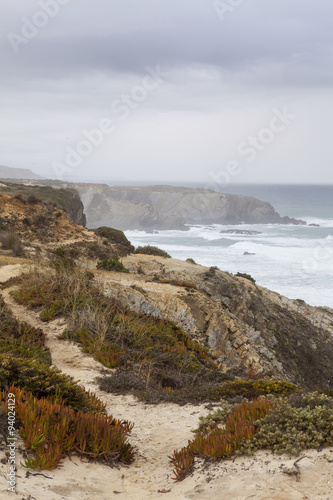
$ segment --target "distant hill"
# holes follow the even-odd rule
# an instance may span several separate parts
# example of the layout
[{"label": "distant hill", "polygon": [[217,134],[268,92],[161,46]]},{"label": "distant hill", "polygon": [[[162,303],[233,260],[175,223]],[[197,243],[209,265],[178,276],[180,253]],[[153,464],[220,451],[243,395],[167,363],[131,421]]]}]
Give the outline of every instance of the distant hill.
[{"label": "distant hill", "polygon": [[34,173],[33,171],[29,169],[19,168],[11,168],[6,166],[0,165],[0,179],[42,179],[44,178]]}]

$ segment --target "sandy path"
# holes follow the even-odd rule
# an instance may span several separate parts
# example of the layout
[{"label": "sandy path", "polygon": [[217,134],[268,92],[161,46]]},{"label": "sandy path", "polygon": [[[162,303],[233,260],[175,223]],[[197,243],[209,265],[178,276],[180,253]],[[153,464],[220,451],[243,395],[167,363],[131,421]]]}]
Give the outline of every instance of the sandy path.
[{"label": "sandy path", "polygon": [[[232,500],[263,499],[284,500],[299,500],[304,499],[333,500],[333,449],[326,449],[319,452],[312,450],[302,454],[299,464],[300,476],[285,474],[284,469],[296,470],[293,465],[296,459],[284,456],[276,457],[267,452],[261,452],[252,457],[241,457],[231,460],[212,464],[207,469],[201,462],[197,465],[193,474],[181,483],[176,483],[171,479],[172,473],[167,457],[177,448],[183,447],[192,436],[191,429],[196,427],[199,416],[209,412],[204,406],[179,406],[171,404],[154,406],[141,403],[131,396],[117,396],[100,392],[94,378],[101,375],[101,365],[88,356],[84,355],[78,346],[68,341],[60,341],[57,337],[67,325],[60,319],[47,323],[42,322],[36,314],[15,303],[6,289],[2,295],[16,317],[43,329],[47,336],[47,344],[51,351],[53,364],[69,375],[74,376],[85,388],[93,391],[106,403],[108,412],[116,417],[129,420],[135,423],[130,442],[138,447],[139,452],[136,461],[129,467],[110,468],[75,457],[70,461],[66,458],[62,468],[52,471],[44,471],[46,477],[39,475],[26,475],[28,470],[18,464],[23,459],[18,455],[17,494],[6,493],[7,464],[0,463],[0,483],[1,499],[13,498],[28,500],[68,500],[107,500],[115,498],[139,500],[169,498],[177,500],[186,499],[206,500],[215,499]],[[17,267],[7,266],[0,269],[0,282],[9,278],[11,274],[19,271]],[[37,471],[28,471],[33,474]]]},{"label": "sandy path", "polygon": [[24,265],[20,264],[9,264],[11,265],[6,265],[0,268],[0,283],[3,283],[12,277],[16,277],[20,275],[22,273],[22,269],[24,269]]},{"label": "sandy path", "polygon": [[[37,314],[15,303],[10,294],[10,289],[2,290],[2,296],[16,318],[29,323],[43,330],[47,337],[47,343],[52,355],[52,363],[65,373],[74,377],[87,389],[97,394],[107,405],[107,409],[113,416],[123,419],[127,419],[135,423],[135,427],[132,433],[131,443],[138,447],[139,452],[136,462],[129,468],[122,467],[119,471],[91,464],[92,468],[105,480],[109,476],[113,484],[119,483],[118,490],[126,492],[127,498],[156,498],[157,489],[168,489],[175,483],[169,479],[172,471],[169,465],[167,456],[175,449],[184,446],[192,436],[191,429],[195,427],[198,421],[198,416],[208,412],[203,405],[198,407],[190,406],[179,407],[171,404],[166,404],[155,406],[140,403],[132,396],[116,396],[100,391],[95,381],[96,377],[108,371],[102,365],[83,353],[77,345],[71,342],[58,340],[58,335],[67,327],[63,319],[57,319],[48,323],[42,322]],[[7,268],[5,274],[0,268],[0,281],[3,275],[8,279],[10,272]],[[53,476],[57,475],[58,471],[46,473]],[[38,481],[44,481],[40,475]]]}]

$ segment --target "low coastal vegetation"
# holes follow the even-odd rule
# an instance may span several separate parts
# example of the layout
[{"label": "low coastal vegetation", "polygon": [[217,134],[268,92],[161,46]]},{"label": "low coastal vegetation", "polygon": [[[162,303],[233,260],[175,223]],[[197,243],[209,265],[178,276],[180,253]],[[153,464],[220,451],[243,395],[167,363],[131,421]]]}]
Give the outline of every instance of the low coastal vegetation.
[{"label": "low coastal vegetation", "polygon": [[128,422],[120,421],[103,413],[77,411],[58,395],[54,397],[40,398],[33,396],[31,392],[20,389],[13,384],[7,391],[0,391],[0,405],[5,406],[9,396],[15,397],[16,405],[16,415],[20,423],[20,433],[30,453],[25,463],[26,467],[37,469],[55,469],[64,458],[74,452],[96,459],[101,459],[111,463],[116,460],[128,464],[132,462],[136,451],[128,442],[128,435],[134,426]]},{"label": "low coastal vegetation", "polygon": [[147,245],[145,246],[140,246],[135,249],[134,254],[142,254],[158,256],[166,258],[171,258],[171,256],[165,251],[155,246]]},{"label": "low coastal vegetation", "polygon": [[[93,272],[74,266],[56,265],[32,267],[30,272],[8,281],[3,287],[16,285],[11,294],[19,304],[37,311],[44,322],[61,316],[66,319],[68,327],[60,338],[72,340],[80,344],[84,352],[89,354],[107,368],[114,368],[113,374],[99,377],[99,386],[102,391],[122,394],[131,393],[143,401],[154,404],[165,401],[181,404],[211,401],[219,404],[216,410],[200,420],[193,439],[184,448],[177,450],[169,457],[176,481],[184,479],[192,470],[196,459],[219,460],[233,455],[250,454],[262,448],[279,453],[297,454],[303,449],[333,446],[333,397],[328,393],[304,393],[291,382],[251,378],[244,380],[223,374],[204,346],[194,341],[180,327],[169,321],[133,312],[116,301],[104,295]],[[45,344],[45,335],[41,330],[16,321],[1,299],[0,304],[0,404],[0,426],[5,417],[5,402],[9,394],[14,394],[17,401],[20,433],[29,451],[25,466],[38,469],[51,469],[57,467],[65,457],[74,452],[111,464],[116,460],[129,465],[135,458],[136,450],[128,440],[133,425],[126,421],[119,421],[106,414],[105,405],[94,395],[86,391],[72,379],[51,366],[51,355]],[[61,260],[65,256],[59,250],[55,255]],[[189,288],[188,282],[173,283]]]},{"label": "low coastal vegetation", "polygon": [[178,451],[174,451],[173,455],[169,458],[174,468],[175,480],[179,481],[185,477],[193,467],[195,454],[196,455],[206,459],[221,459],[229,456],[241,447],[244,440],[249,440],[253,438],[256,432],[255,422],[267,415],[274,405],[271,401],[266,398],[258,398],[250,402],[243,400],[240,404],[236,405],[226,418],[223,428],[217,426],[207,434],[198,433],[196,437],[189,442],[187,446]]},{"label": "low coastal vegetation", "polygon": [[21,256],[24,254],[23,249],[23,247],[20,239],[18,235],[15,231],[11,230],[0,230],[0,242],[2,246],[3,249],[7,250],[11,250],[14,256]]},{"label": "low coastal vegetation", "polygon": [[252,276],[246,273],[237,272],[236,276],[239,277],[244,278],[250,281],[255,284],[256,281],[255,280]]},{"label": "low coastal vegetation", "polygon": [[193,258],[187,258],[186,261],[188,263],[195,265],[197,264]]},{"label": "low coastal vegetation", "polygon": [[[6,419],[7,402],[9,394],[16,398],[16,413],[20,426],[20,433],[30,451],[25,466],[40,469],[51,469],[57,466],[63,458],[71,452],[75,451],[81,454],[111,462],[118,460],[125,463],[131,463],[134,458],[135,450],[128,442],[128,436],[133,426],[127,422],[121,422],[106,414],[105,405],[93,394],[84,390],[76,381],[51,365],[51,356],[49,350],[45,345],[45,336],[42,330],[34,328],[27,324],[17,321],[5,305],[0,298],[0,403],[2,410],[0,414],[0,427]],[[7,438],[6,432],[2,437]]]},{"label": "low coastal vegetation", "polygon": [[[12,355],[13,359],[17,359],[21,357],[29,359],[34,359],[46,365],[51,365],[51,357],[49,349],[45,345],[45,336],[42,330],[34,328],[26,323],[18,322],[11,314],[0,296],[0,356]],[[3,370],[0,374],[0,380],[3,378]]]},{"label": "low coastal vegetation", "polygon": [[123,231],[112,228],[106,226],[102,226],[94,230],[97,235],[113,243],[117,244],[125,250],[124,254],[127,253],[131,253],[134,249],[130,242],[125,235]]},{"label": "low coastal vegetation", "polygon": [[200,419],[198,428],[193,431],[196,435],[194,439],[189,441],[187,446],[174,452],[169,458],[173,468],[175,481],[183,480],[192,470],[196,456],[206,460],[212,459],[217,460],[232,455],[247,455],[261,449],[271,450],[276,453],[285,453],[297,456],[301,450],[333,446],[333,398],[327,395],[316,392],[307,394],[298,392],[288,397],[264,396],[251,400],[244,399],[238,404],[233,404],[222,399],[221,405],[216,411]]},{"label": "low coastal vegetation", "polygon": [[97,269],[101,270],[112,271],[116,272],[129,273],[129,270],[117,259],[109,259],[105,258],[107,259],[102,259],[98,261],[97,265]]}]

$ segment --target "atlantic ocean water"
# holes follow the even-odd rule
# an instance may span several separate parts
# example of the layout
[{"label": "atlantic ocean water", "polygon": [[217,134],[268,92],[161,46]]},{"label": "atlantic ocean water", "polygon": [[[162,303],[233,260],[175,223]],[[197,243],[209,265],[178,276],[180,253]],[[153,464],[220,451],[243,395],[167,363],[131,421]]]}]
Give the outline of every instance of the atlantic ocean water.
[{"label": "atlantic ocean water", "polygon": [[[221,270],[233,273],[241,272],[250,274],[258,284],[293,299],[301,299],[312,305],[333,307],[333,186],[285,185],[231,185],[219,190],[215,185],[215,190],[227,193],[249,195],[271,203],[280,215],[298,218],[307,222],[307,226],[265,224],[261,225],[250,225],[246,224],[239,226],[203,225],[189,226],[189,231],[159,231],[152,234],[139,231],[126,231],[126,235],[134,245],[155,245],[167,251],[172,257],[184,260],[191,257],[199,264],[207,266],[218,266]],[[256,231],[262,234],[224,234],[220,232],[227,229]],[[187,185],[191,187],[204,187],[199,185]]]}]

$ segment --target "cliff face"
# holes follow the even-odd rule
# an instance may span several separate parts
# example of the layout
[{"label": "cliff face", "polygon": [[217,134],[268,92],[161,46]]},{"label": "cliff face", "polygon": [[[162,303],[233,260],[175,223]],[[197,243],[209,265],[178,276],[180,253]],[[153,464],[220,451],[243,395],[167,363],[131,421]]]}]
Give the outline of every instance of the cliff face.
[{"label": "cliff face", "polygon": [[223,194],[205,189],[196,189],[168,186],[125,187],[109,187],[104,184],[71,183],[59,181],[46,180],[32,181],[28,184],[11,184],[6,182],[3,191],[13,194],[20,194],[20,190],[28,191],[45,201],[55,201],[66,210],[68,217],[77,224],[86,225],[91,228],[107,226],[122,230],[139,229],[147,231],[172,229],[179,230],[186,230],[189,224],[234,224],[248,223],[305,224],[304,221],[280,216],[269,203],[249,196]]},{"label": "cliff face", "polygon": [[217,269],[190,264],[179,260],[139,255],[125,257],[122,262],[131,271],[131,275],[104,274],[100,276],[107,294],[120,300],[135,311],[172,320],[187,331],[192,338],[209,347],[212,355],[220,364],[222,370],[243,376],[248,373],[258,374],[292,382],[308,389],[323,389],[332,388],[333,374],[333,310],[311,307],[300,301],[292,301],[278,294],[256,285],[247,279],[237,277]]},{"label": "cliff face", "polygon": [[129,187],[113,187],[78,184],[76,187],[84,204],[88,227],[95,227],[106,225],[124,230],[135,229],[150,230],[157,229],[164,230],[171,229],[186,230],[185,224],[200,224],[285,223],[299,224],[303,222],[287,217],[281,217],[268,202],[261,201],[249,196],[222,194],[207,189],[195,189],[167,186]]},{"label": "cliff face", "polygon": [[[70,220],[66,211],[49,196],[43,201],[34,196],[23,196],[27,194],[24,190],[12,196],[0,191],[0,241],[7,252],[13,251],[15,244],[17,254],[28,254],[34,257],[41,254],[46,257],[54,258],[54,252],[59,251],[56,255],[71,258],[82,258],[86,259],[109,258],[127,254],[131,249],[130,244],[123,234],[123,240],[108,235],[100,235],[77,224]],[[54,190],[56,197],[61,195],[61,190]],[[0,189],[5,189],[4,185],[0,184]],[[77,207],[74,202],[73,210]],[[74,210],[73,216],[77,215]],[[46,189],[50,191],[51,187]]]},{"label": "cliff face", "polygon": [[61,208],[65,210],[69,219],[76,224],[86,226],[86,218],[83,205],[77,192],[72,188],[55,188],[45,185],[36,185],[24,183],[15,183],[3,182],[1,185],[1,191],[10,195],[11,196],[19,196],[24,200],[26,200],[32,196],[44,202],[57,203]]}]

